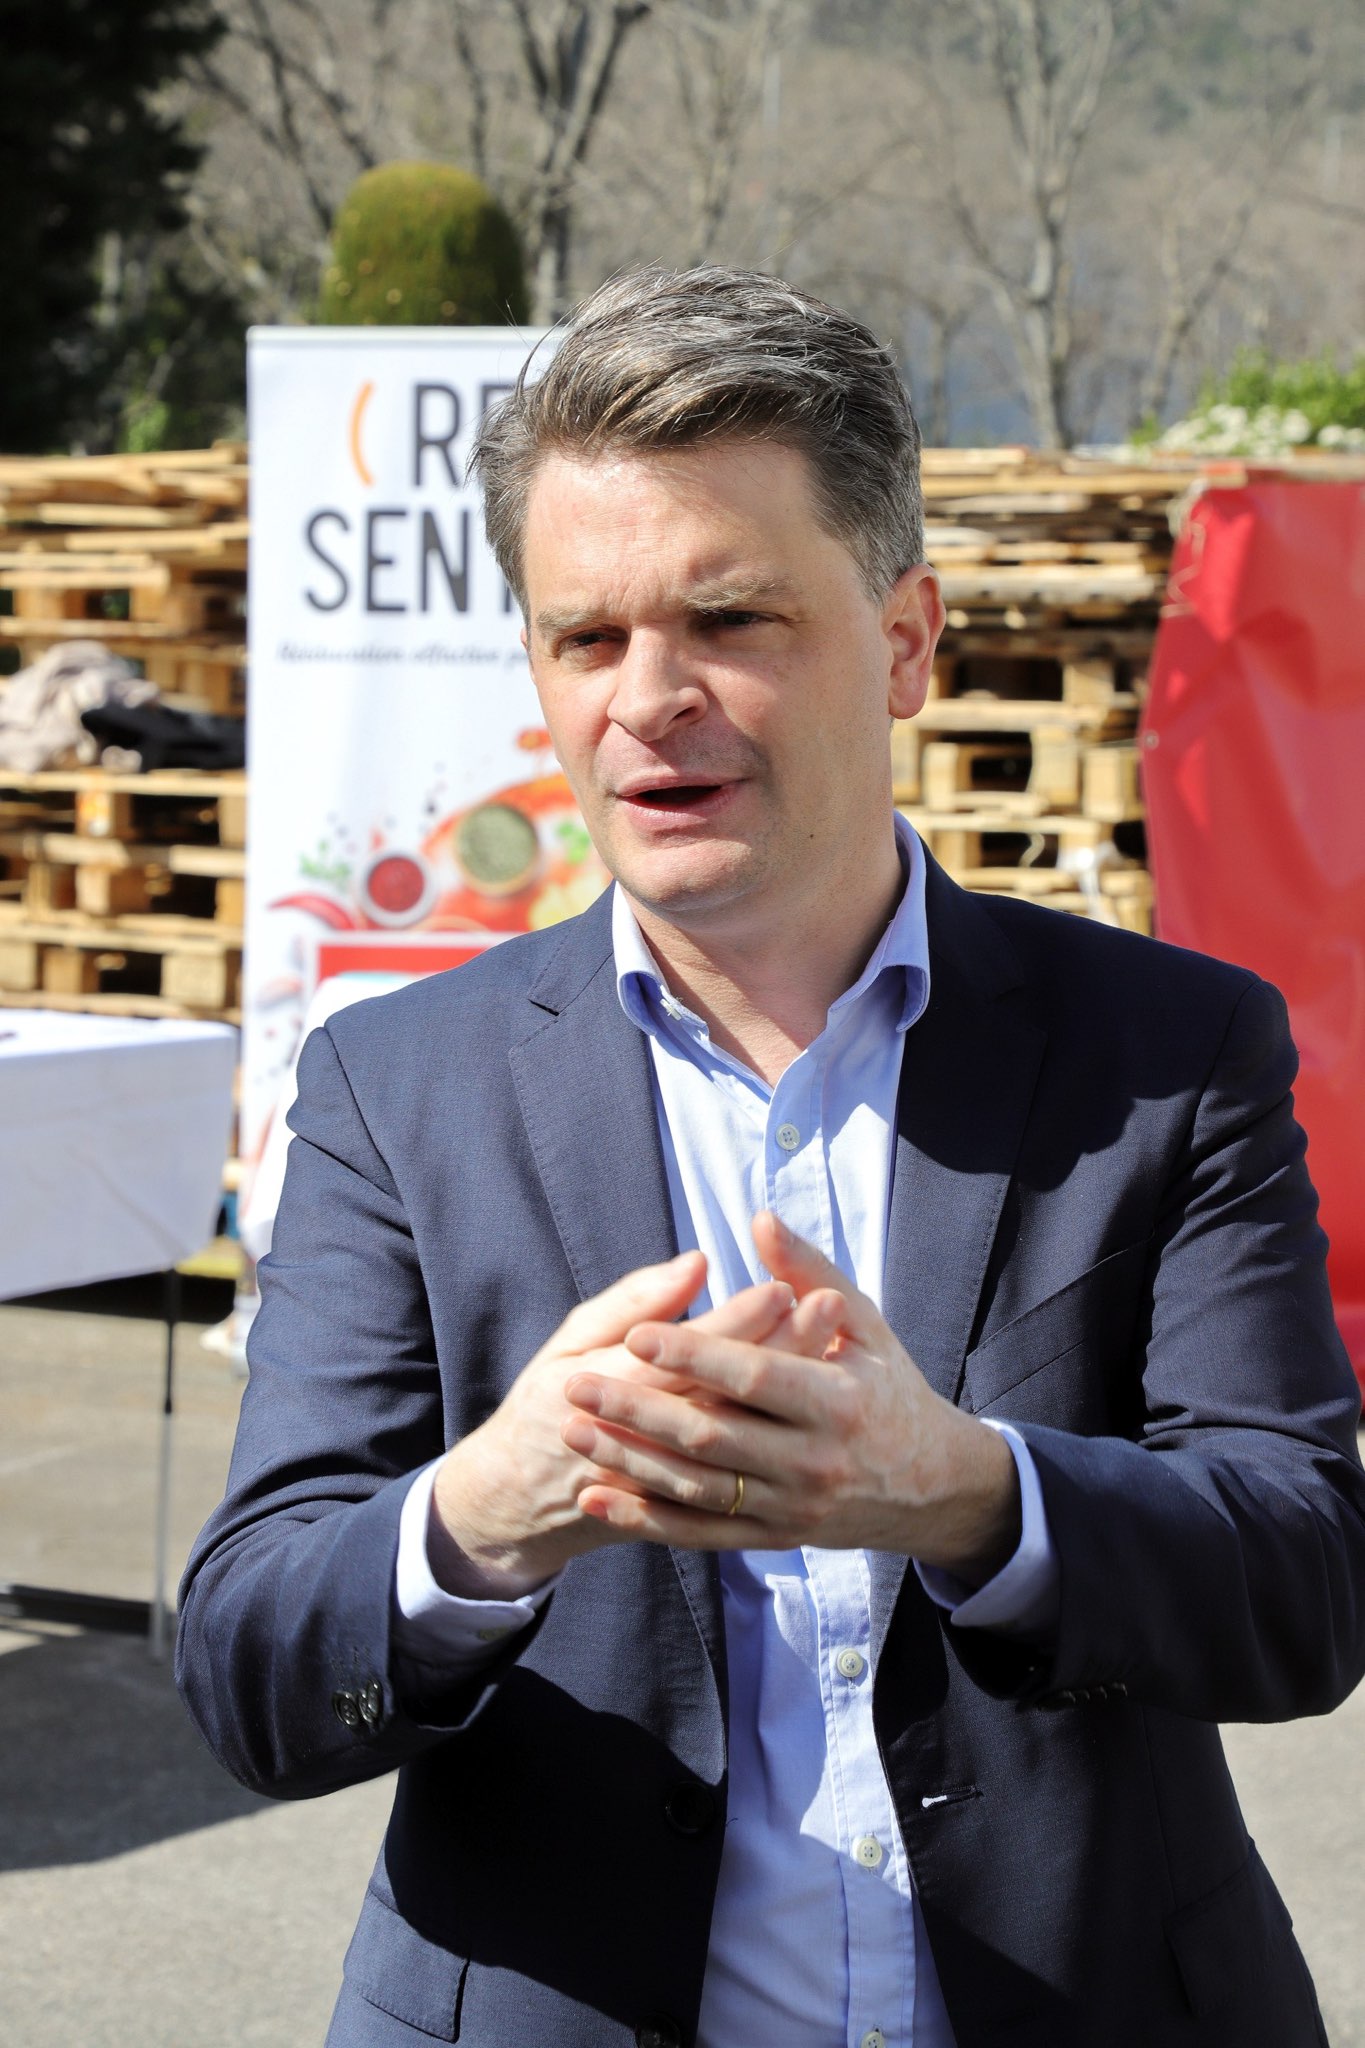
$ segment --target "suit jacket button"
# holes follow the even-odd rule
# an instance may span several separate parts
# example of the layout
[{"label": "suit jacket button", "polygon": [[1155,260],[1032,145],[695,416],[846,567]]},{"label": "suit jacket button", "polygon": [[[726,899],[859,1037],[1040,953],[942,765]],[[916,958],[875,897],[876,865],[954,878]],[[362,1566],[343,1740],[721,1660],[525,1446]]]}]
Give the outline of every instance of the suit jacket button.
[{"label": "suit jacket button", "polygon": [[337,1690],[332,1696],[332,1708],[338,1719],[349,1729],[355,1730],[360,1724],[360,1705],[355,1693],[347,1690]]},{"label": "suit jacket button", "polygon": [[665,1814],[669,1823],[679,1834],[690,1837],[702,1835],[713,1825],[716,1814],[716,1798],[707,1787],[694,1781],[684,1781],[671,1792],[665,1802]]},{"label": "suit jacket button", "polygon": [[378,1726],[382,1721],[384,1704],[382,1687],[378,1681],[372,1679],[366,1683],[359,1694],[358,1703],[359,1713],[366,1726],[372,1729]]},{"label": "suit jacket button", "polygon": [[636,2048],[682,2048],[682,2035],[677,2023],[667,2016],[658,2016],[645,2021],[635,2031]]}]

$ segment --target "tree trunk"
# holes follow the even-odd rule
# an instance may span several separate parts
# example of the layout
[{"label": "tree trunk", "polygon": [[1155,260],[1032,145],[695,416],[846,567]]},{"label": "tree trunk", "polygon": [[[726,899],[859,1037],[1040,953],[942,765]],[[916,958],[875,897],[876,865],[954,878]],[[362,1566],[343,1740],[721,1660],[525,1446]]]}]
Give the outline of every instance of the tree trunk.
[{"label": "tree trunk", "polygon": [[572,209],[565,201],[551,201],[541,216],[534,255],[532,281],[532,319],[535,325],[548,326],[565,317],[572,309],[570,289],[570,265],[572,238]]}]

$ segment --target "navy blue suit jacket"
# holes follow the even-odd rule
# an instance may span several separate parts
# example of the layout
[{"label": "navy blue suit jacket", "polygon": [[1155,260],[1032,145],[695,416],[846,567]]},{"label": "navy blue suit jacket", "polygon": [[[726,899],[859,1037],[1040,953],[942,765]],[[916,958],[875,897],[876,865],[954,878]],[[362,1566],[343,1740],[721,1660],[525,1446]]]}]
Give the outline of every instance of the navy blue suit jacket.
[{"label": "navy blue suit jacket", "polygon": [[[884,1286],[887,1318],[937,1390],[1021,1428],[1036,1460],[1061,1572],[1056,1638],[1031,1649],[944,1623],[901,1556],[874,1557],[875,1720],[958,2048],[1306,2047],[1324,2037],[1288,1918],[1244,1830],[1214,1724],[1329,1710],[1365,1669],[1365,1485],[1355,1448],[1356,1390],[1332,1323],[1313,1196],[1289,1096],[1295,1061],[1280,997],[1242,970],[1011,900],[968,897],[930,863],[931,1003],[906,1042]],[[640,1545],[603,1549],[572,1562],[538,1626],[462,1687],[395,1657],[390,1639],[395,1553],[406,1476],[484,1418],[573,1303],[675,1248],[644,1040],[619,1009],[605,898],[580,921],[498,947],[473,965],[338,1014],[305,1048],[284,1194],[226,1498],[197,1543],[183,1586],[178,1673],[192,1713],[219,1758],[247,1785],[281,1796],[310,1795],[400,1767],[392,1820],[352,1945],[332,2042],[607,2048],[692,2041],[724,1823],[727,1749],[724,1635],[716,1559]]]}]

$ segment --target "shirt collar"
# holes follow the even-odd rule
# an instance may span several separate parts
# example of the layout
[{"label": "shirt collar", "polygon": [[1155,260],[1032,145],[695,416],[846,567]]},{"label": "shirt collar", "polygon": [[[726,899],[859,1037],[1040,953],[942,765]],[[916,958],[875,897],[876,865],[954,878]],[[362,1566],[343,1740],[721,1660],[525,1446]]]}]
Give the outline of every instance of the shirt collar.
[{"label": "shirt collar", "polygon": [[[925,897],[926,861],[918,836],[898,812],[893,823],[906,883],[894,914],[858,981],[831,1005],[831,1019],[855,1004],[885,976],[898,978],[900,1000],[894,1028],[904,1032],[922,1014],[929,996],[929,955]],[[657,1027],[657,1007],[675,1016],[689,1015],[672,995],[648,947],[624,892],[617,883],[613,888],[612,933],[618,996],[625,1014],[641,1030],[652,1033]]]}]

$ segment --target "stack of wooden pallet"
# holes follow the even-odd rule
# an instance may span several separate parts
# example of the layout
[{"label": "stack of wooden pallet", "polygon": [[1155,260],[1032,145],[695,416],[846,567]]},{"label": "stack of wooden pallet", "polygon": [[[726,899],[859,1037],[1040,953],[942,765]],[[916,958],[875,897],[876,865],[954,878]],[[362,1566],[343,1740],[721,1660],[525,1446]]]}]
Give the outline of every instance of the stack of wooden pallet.
[{"label": "stack of wooden pallet", "polygon": [[[99,768],[64,767],[31,775],[0,769],[0,1004],[155,1014],[238,1017],[245,864],[245,776],[196,771],[112,774]],[[100,458],[0,458],[0,640],[26,665],[60,642],[92,640],[133,661],[177,708],[230,713],[244,709],[247,465],[244,447],[226,443],[209,451]]]},{"label": "stack of wooden pallet", "polygon": [[950,872],[972,890],[1021,894],[1139,931],[1151,931],[1152,891],[1146,864],[1136,727],[1172,546],[1170,509],[1200,473],[1195,466],[1155,469],[1077,458],[1042,457],[1023,449],[925,452],[926,554],[941,574],[948,619],[929,701],[920,716],[893,729],[893,765],[897,802]]},{"label": "stack of wooden pallet", "polygon": [[10,594],[10,616],[0,616],[0,645],[18,643],[25,664],[59,641],[92,639],[139,662],[146,676],[178,704],[224,713],[244,708],[247,461],[243,445],[225,442],[208,451],[86,458],[0,458],[0,591]]},{"label": "stack of wooden pallet", "polygon": [[142,1015],[209,1016],[238,1021],[245,874],[246,775],[188,770],[112,775],[97,768],[18,775],[0,772],[0,1004]]}]

